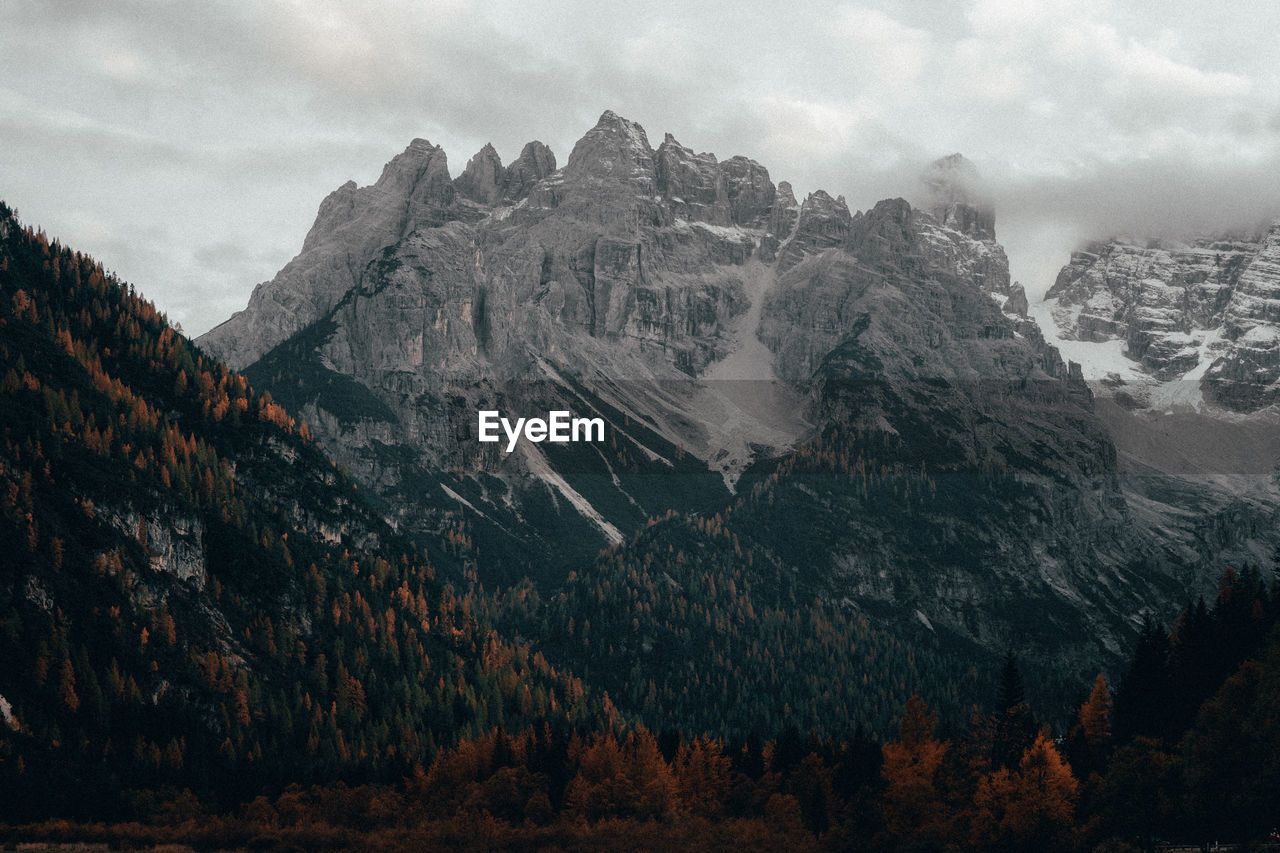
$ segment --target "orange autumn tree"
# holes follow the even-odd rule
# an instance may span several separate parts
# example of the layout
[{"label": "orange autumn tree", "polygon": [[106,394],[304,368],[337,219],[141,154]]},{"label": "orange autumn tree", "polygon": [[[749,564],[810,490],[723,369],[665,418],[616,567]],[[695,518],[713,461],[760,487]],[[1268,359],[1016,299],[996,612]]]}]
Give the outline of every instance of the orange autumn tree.
[{"label": "orange autumn tree", "polygon": [[1072,825],[1078,793],[1078,783],[1059,753],[1047,730],[1042,729],[1032,744],[1024,752],[1016,769],[1001,768],[981,779],[975,792],[970,819],[970,841],[975,848],[986,850],[1052,850],[1067,846],[1066,836]]},{"label": "orange autumn tree", "polygon": [[882,774],[886,787],[881,803],[886,832],[902,847],[941,843],[951,834],[952,815],[941,793],[938,781],[939,771],[950,748],[950,742],[937,740],[934,734],[938,719],[917,693],[907,701],[901,723],[899,740],[885,745],[882,750],[883,757]]},{"label": "orange autumn tree", "polygon": [[595,735],[590,744],[571,745],[570,754],[578,753],[578,772],[568,785],[565,796],[567,811],[593,821],[610,816],[650,819],[664,817],[677,809],[679,794],[678,782],[662,755],[652,734],[645,729],[630,733],[621,744],[616,734],[608,733]]},{"label": "orange autumn tree", "polygon": [[1104,676],[1100,673],[1097,677],[1089,699],[1080,710],[1079,718],[1084,737],[1090,748],[1100,754],[1109,746],[1111,738],[1111,716],[1113,704],[1112,697]]}]

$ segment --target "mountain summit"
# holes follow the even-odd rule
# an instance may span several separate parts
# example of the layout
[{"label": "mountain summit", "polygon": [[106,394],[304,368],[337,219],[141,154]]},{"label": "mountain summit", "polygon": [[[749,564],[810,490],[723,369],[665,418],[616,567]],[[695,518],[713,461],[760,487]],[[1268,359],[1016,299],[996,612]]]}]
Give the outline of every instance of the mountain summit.
[{"label": "mountain summit", "polygon": [[955,153],[932,162],[920,177],[927,193],[927,209],[939,223],[981,239],[995,239],[995,211],[985,194],[978,168],[960,153]]},{"label": "mountain summit", "polygon": [[[443,150],[417,139],[370,188],[346,184],[326,199],[299,256],[255,291],[247,308],[199,340],[311,424],[320,443],[376,494],[398,527],[414,536],[461,530],[485,556],[477,570],[499,585],[530,575],[548,593],[583,581],[620,591],[608,575],[622,565],[651,566],[656,553],[684,556],[658,580],[692,595],[682,572],[725,571],[716,534],[733,541],[732,571],[776,594],[795,589],[971,660],[1019,647],[1065,672],[1119,652],[1151,601],[1176,602],[1216,575],[1219,558],[1269,549],[1268,533],[1241,531],[1208,548],[1222,504],[1203,505],[1204,518],[1156,557],[1140,543],[1184,510],[1157,500],[1126,498],[1111,440],[1077,367],[1065,364],[1026,316],[1026,300],[995,237],[995,215],[971,163],[957,154],[935,162],[923,177],[930,199],[919,208],[893,198],[860,212],[820,189],[800,200],[749,157],[698,153],[668,133],[655,151],[641,126],[607,110],[574,147],[563,167],[537,142],[508,168],[487,145],[452,179]],[[477,439],[477,411],[531,414],[562,410],[606,422],[603,445],[518,441],[510,454]],[[636,616],[609,647],[668,684],[663,629]],[[591,643],[566,647],[570,659]]]}]

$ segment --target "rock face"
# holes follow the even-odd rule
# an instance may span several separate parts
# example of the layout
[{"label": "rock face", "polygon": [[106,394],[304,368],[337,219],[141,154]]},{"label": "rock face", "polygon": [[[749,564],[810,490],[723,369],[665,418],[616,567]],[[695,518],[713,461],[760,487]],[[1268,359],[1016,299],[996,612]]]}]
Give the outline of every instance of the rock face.
[{"label": "rock face", "polygon": [[[911,355],[908,376],[1010,379],[1023,376],[1064,377],[1068,374],[1055,354],[1021,336],[1022,326],[1002,314],[991,295],[1009,290],[1007,259],[999,245],[941,226],[930,215],[914,210],[902,199],[882,201],[872,210],[850,218],[844,204],[817,192],[802,207],[796,235],[778,263],[787,269],[765,307],[761,337],[777,355],[780,375],[797,380],[811,377],[827,356],[870,318],[908,319],[894,337],[911,332],[911,337],[894,340],[893,347]],[[883,286],[883,277],[864,273],[868,264],[900,271],[900,284],[891,291]],[[858,307],[864,299],[877,310],[864,314]]]},{"label": "rock face", "polygon": [[848,234],[852,219],[843,195],[835,200],[822,189],[810,194],[799,207],[796,217],[796,225],[779,259],[778,268],[784,270],[800,262],[805,256],[841,246]]},{"label": "rock face", "polygon": [[[992,612],[1033,614],[1059,634],[1054,659],[1077,664],[1122,644],[1128,618],[1154,586],[1174,587],[1171,577],[1143,576],[1132,561],[1132,518],[1120,491],[1113,443],[1093,414],[1091,393],[1028,322],[1007,315],[990,295],[1008,288],[1007,262],[990,242],[941,225],[931,216],[896,198],[852,217],[836,247],[810,253],[783,272],[764,309],[761,338],[776,354],[781,375],[817,381],[818,422],[885,437],[882,443],[855,441],[846,433],[823,433],[852,447],[828,452],[871,460],[883,470],[936,469],[937,484],[925,486],[918,515],[904,505],[888,511],[882,503],[836,485],[826,473],[765,484],[774,495],[769,503],[817,520],[811,534],[825,544],[806,553],[804,564],[819,567],[833,589],[850,596],[869,611],[912,620],[918,610],[938,632],[992,647],[1005,629],[989,619]],[[1017,471],[1015,489],[984,481],[984,471]],[[1069,601],[1077,596],[1090,601],[1085,609]]]},{"label": "rock face", "polygon": [[556,161],[554,155],[546,145],[536,140],[525,145],[520,155],[508,168],[504,176],[503,192],[502,197],[505,203],[515,203],[527,197],[531,189],[541,180],[554,172],[556,168]]},{"label": "rock face", "polygon": [[1172,565],[1261,564],[1272,560],[1266,531],[1275,529],[1280,501],[1280,447],[1275,442],[1277,415],[1268,405],[1275,400],[1272,386],[1279,371],[1268,295],[1280,280],[1272,263],[1277,243],[1277,228],[1260,233],[1196,238],[1185,242],[1121,240],[1092,244],[1074,253],[1043,301],[1030,309],[1053,343],[1088,366],[1092,389],[1099,397],[1098,413],[1115,441],[1121,489],[1137,523],[1149,531],[1154,558]]},{"label": "rock face", "polygon": [[[757,341],[754,327],[743,326],[773,274],[758,257],[775,190],[764,168],[746,159],[696,155],[670,137],[654,152],[643,127],[606,111],[558,170],[551,152],[532,142],[506,170],[488,145],[451,182],[441,153],[432,155],[432,221],[367,225],[359,201],[372,194],[403,193],[390,209],[421,192],[412,181],[385,176],[374,188],[341,190],[353,199],[348,234],[329,225],[333,207],[328,200],[303,254],[272,283],[256,290],[248,309],[208,334],[200,343],[240,364],[250,360],[249,375],[302,415],[340,461],[394,504],[406,529],[439,529],[474,509],[478,523],[521,536],[532,554],[544,547],[547,561],[569,540],[590,553],[653,514],[727,496],[727,488],[757,453],[788,447],[806,428],[796,394],[778,414],[693,380],[711,365]],[[527,445],[509,456],[476,441],[477,408],[570,409],[579,415],[602,414],[619,425],[606,458],[593,446],[576,451]],[[340,278],[329,274],[310,294],[300,276],[333,254],[347,259]],[[302,292],[290,303],[308,306],[282,320],[277,293],[296,284]],[[674,488],[653,489],[656,473],[685,472]],[[774,378],[767,363],[750,365],[762,384]]]},{"label": "rock face", "polygon": [[[822,595],[917,625],[926,621],[962,647],[1000,653],[1014,642],[1049,660],[1082,662],[1118,651],[1147,596],[1185,596],[1192,558],[1151,569],[1134,564],[1136,522],[1116,482],[1116,455],[1085,387],[1026,317],[1026,295],[1010,278],[992,212],[975,193],[974,170],[962,157],[941,160],[926,178],[933,200],[920,210],[897,198],[854,216],[843,199],[818,190],[797,204],[792,188],[749,159],[696,153],[668,135],[655,152],[642,127],[607,110],[559,168],[545,147],[532,142],[507,169],[488,145],[451,181],[443,152],[418,140],[370,187],[345,186],[326,199],[302,252],[238,314],[200,340],[305,419],[330,452],[379,495],[403,532],[464,528],[486,555],[486,572],[554,579],[668,510],[738,513],[752,521],[740,538],[791,564]],[[790,479],[781,474],[816,458],[840,460],[853,433],[899,455],[888,466],[943,475],[942,497],[918,517],[877,511],[849,478]],[[523,416],[559,407],[607,421],[606,445],[554,447],[522,441],[511,455],[476,440],[476,412],[483,407]],[[809,551],[791,553],[795,514],[825,519],[826,531]],[[1043,618],[1024,624],[1001,604],[1011,595]],[[847,443],[824,457],[808,441]]]},{"label": "rock face", "polygon": [[506,172],[496,151],[491,144],[487,144],[469,160],[463,172],[454,182],[455,188],[460,195],[478,203],[491,206],[502,198],[506,176]]},{"label": "rock face", "polygon": [[957,152],[932,163],[921,177],[928,194],[927,209],[938,223],[979,239],[995,240],[995,219],[994,208],[984,200],[979,173],[975,165]]},{"label": "rock face", "polygon": [[1137,363],[1133,371],[1137,385],[1178,382],[1196,387],[1182,395],[1241,412],[1256,411],[1277,399],[1272,386],[1280,376],[1280,351],[1277,347],[1280,309],[1280,225],[1273,225],[1265,234],[1196,239],[1186,243],[1140,244],[1127,240],[1093,244],[1073,255],[1046,296],[1046,315],[1064,338],[1098,343],[1121,342],[1126,360]]},{"label": "rock face", "polygon": [[725,178],[713,154],[698,154],[679,144],[671,134],[667,134],[656,155],[656,178],[659,190],[674,213],[685,220],[706,222],[716,225],[726,226],[732,224]]},{"label": "rock face", "polygon": [[1241,273],[1223,315],[1222,335],[1229,343],[1223,356],[1210,367],[1205,376],[1210,398],[1232,409],[1250,411],[1275,403],[1280,397],[1276,384],[1280,377],[1280,222],[1276,222],[1269,230]]},{"label": "rock face", "polygon": [[388,163],[375,185],[359,188],[351,181],[331,193],[321,204],[315,223],[305,239],[301,253],[282,269],[272,281],[258,285],[247,310],[237,314],[202,337],[202,343],[236,368],[250,365],[277,344],[321,318],[362,279],[366,267],[386,247],[402,239],[419,227],[428,228],[447,223],[455,209],[456,195],[443,150],[422,139],[415,139],[403,153]]}]

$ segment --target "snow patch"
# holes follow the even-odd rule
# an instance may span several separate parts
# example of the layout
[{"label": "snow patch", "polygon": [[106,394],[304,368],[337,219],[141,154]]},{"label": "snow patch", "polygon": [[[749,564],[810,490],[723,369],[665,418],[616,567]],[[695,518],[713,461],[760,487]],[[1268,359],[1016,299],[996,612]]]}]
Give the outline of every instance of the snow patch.
[{"label": "snow patch", "polygon": [[773,353],[759,340],[758,331],[767,294],[776,280],[775,270],[756,261],[744,266],[744,283],[750,307],[734,324],[728,337],[735,341],[728,356],[712,365],[702,376],[709,384],[697,399],[698,408],[707,416],[702,420],[713,430],[712,442],[727,452],[717,459],[723,480],[730,491],[734,493],[737,480],[755,455],[754,444],[782,448],[790,446],[811,426],[798,415],[803,403],[790,387],[779,381],[773,367]]},{"label": "snow patch", "polygon": [[1150,378],[1139,363],[1129,358],[1125,353],[1125,342],[1117,339],[1103,342],[1081,341],[1063,337],[1062,329],[1054,318],[1058,307],[1058,299],[1045,300],[1030,307],[1029,314],[1040,327],[1048,343],[1056,347],[1065,361],[1075,362],[1080,365],[1084,380],[1099,380],[1117,377],[1127,382],[1142,382]]},{"label": "snow patch", "polygon": [[440,487],[449,497],[462,504],[484,517],[484,513],[479,510],[466,499],[441,482]]},{"label": "snow patch", "polygon": [[692,227],[704,230],[718,236],[738,242],[747,242],[754,243],[751,237],[741,229],[737,227],[720,226],[700,221],[692,223]]},{"label": "snow patch", "polygon": [[1249,329],[1240,339],[1252,343],[1273,343],[1280,339],[1280,329],[1273,326],[1263,325],[1257,325]]},{"label": "snow patch", "polygon": [[531,473],[562,494],[580,514],[595,524],[612,544],[620,544],[624,538],[622,532],[599,514],[591,504],[579,493],[570,486],[558,473],[553,470],[545,456],[533,444],[521,441],[520,445]]}]

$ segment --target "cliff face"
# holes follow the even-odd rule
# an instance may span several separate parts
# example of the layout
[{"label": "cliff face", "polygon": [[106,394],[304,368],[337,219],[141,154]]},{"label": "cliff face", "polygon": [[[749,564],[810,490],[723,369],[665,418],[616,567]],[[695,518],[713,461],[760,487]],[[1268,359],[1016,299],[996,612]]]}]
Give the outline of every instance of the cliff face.
[{"label": "cliff face", "polygon": [[[752,521],[740,536],[772,561],[784,559],[820,593],[991,652],[1015,642],[1061,662],[1116,652],[1144,605],[1185,595],[1203,558],[1185,553],[1155,567],[1135,557],[1141,532],[1117,482],[1115,450],[1083,384],[1026,317],[1026,299],[995,236],[995,214],[976,188],[971,164],[955,156],[938,162],[925,177],[931,198],[920,210],[897,198],[860,213],[819,189],[800,202],[754,160],[693,152],[668,134],[656,151],[639,125],[606,111],[558,170],[549,151],[533,142],[510,168],[487,146],[450,182],[442,151],[417,141],[369,188],[344,187],[325,201],[302,253],[236,315],[199,342],[248,369],[249,377],[305,418],[328,449],[377,492],[403,531],[440,530],[462,522],[482,543],[488,572],[556,578],[660,514],[735,511]],[[767,476],[812,458],[814,442],[845,442],[849,430],[893,449],[889,468],[939,473],[951,485],[918,516],[881,512],[846,480]],[[479,407],[525,415],[560,407],[608,421],[607,447],[521,444],[510,456],[475,440]],[[791,550],[799,516],[827,519],[813,549]],[[863,451],[841,445],[841,466]],[[765,492],[781,502],[760,510]]]},{"label": "cliff face", "polygon": [[1096,408],[1115,444],[1122,492],[1135,518],[1169,566],[1264,564],[1270,562],[1280,497],[1280,448],[1276,443],[1275,379],[1280,375],[1280,354],[1275,350],[1277,226],[1257,233],[1195,238],[1185,242],[1120,240],[1095,243],[1073,254],[1042,302],[1031,309],[1052,341],[1085,366],[1099,400]]},{"label": "cliff face", "polygon": [[[1157,383],[1182,382],[1196,386],[1181,393],[1182,399],[1239,412],[1254,412],[1276,401],[1276,391],[1271,387],[1280,376],[1280,351],[1277,347],[1276,327],[1280,310],[1280,223],[1260,235],[1195,239],[1188,243],[1143,245],[1124,241],[1094,244],[1073,254],[1046,296],[1049,316],[1064,337],[1098,343],[1123,342],[1123,356],[1136,364],[1137,379]],[[1126,365],[1120,364],[1116,372],[1123,375]]]},{"label": "cliff face", "polygon": [[[991,648],[1010,641],[1062,663],[1084,666],[1091,655],[1115,653],[1152,588],[1173,588],[1172,578],[1138,569],[1132,557],[1136,538],[1117,477],[1115,447],[1094,414],[1091,394],[1029,322],[1003,309],[1009,284],[1006,257],[987,229],[965,234],[898,199],[853,216],[838,246],[810,253],[782,274],[766,305],[761,332],[784,376],[815,379],[815,420],[825,425],[819,448],[790,466],[787,475],[764,485],[771,506],[816,521],[794,562],[821,576],[833,595],[844,595],[881,618],[922,625],[941,638]],[[751,513],[749,527],[767,526],[765,517]],[[856,488],[837,476],[850,466]],[[817,468],[808,460],[830,458]]]},{"label": "cliff face", "polygon": [[[116,795],[177,781],[209,801],[238,798],[239,780],[373,778],[388,754],[428,762],[441,744],[467,736],[467,720],[506,720],[514,731],[536,722],[517,720],[519,697],[542,690],[514,647],[456,605],[433,574],[468,557],[456,538],[413,546],[395,533],[297,423],[266,395],[189,343],[147,302],[86,256],[21,225],[0,201],[0,516],[0,717],[5,737],[3,786],[6,820],[49,814],[128,813],[127,799]],[[324,706],[335,712],[324,731],[297,723]],[[432,698],[429,685],[447,674],[458,693]],[[568,681],[547,688],[568,696]]]},{"label": "cliff face", "polygon": [[[767,358],[753,360],[760,301],[774,274],[759,254],[774,212],[775,187],[763,166],[738,156],[721,163],[711,154],[696,155],[670,137],[654,152],[642,127],[607,111],[559,169],[546,147],[531,142],[515,165],[504,168],[490,146],[478,153],[457,180],[449,184],[442,151],[417,143],[390,164],[375,187],[338,191],[350,200],[343,220],[334,196],[326,200],[302,253],[271,282],[257,288],[248,308],[200,339],[203,346],[249,368],[250,375],[313,424],[329,448],[362,479],[377,486],[408,530],[438,529],[459,513],[475,513],[551,559],[566,540],[589,552],[654,514],[723,500],[745,466],[760,452],[787,447],[806,429],[797,394],[771,387],[768,407],[738,385],[696,381],[732,353],[741,369],[732,375],[769,386],[774,377]],[[526,415],[559,407],[618,424],[607,449],[525,445],[509,456],[476,442],[476,409],[494,408]],[[688,474],[657,490],[655,475]],[[426,164],[410,168],[404,161],[420,148]]]}]

